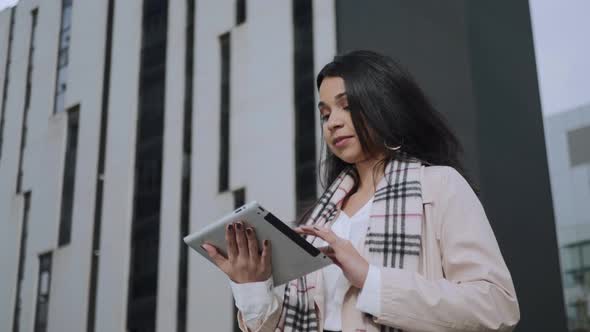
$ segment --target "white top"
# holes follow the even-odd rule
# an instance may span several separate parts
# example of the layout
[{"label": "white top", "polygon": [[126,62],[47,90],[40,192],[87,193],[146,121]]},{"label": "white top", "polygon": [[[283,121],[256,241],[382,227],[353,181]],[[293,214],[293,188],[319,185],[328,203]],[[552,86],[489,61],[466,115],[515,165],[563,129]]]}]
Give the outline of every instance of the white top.
[{"label": "white top", "polygon": [[[241,312],[246,323],[251,330],[254,330],[279,303],[273,298],[272,289],[272,277],[266,281],[261,282],[237,284],[230,281],[236,305]],[[333,264],[322,269],[324,284],[325,307],[324,328],[330,330],[341,330],[341,309],[344,296],[350,285],[339,267]],[[349,241],[356,246],[361,239],[368,226],[372,202],[372,198],[350,218],[342,210],[337,219],[333,224],[331,228],[336,235]],[[380,311],[380,276],[378,268],[370,266],[368,274],[357,301],[357,308],[362,311],[376,316]],[[326,242],[318,238],[313,244],[317,247],[327,246]]]}]

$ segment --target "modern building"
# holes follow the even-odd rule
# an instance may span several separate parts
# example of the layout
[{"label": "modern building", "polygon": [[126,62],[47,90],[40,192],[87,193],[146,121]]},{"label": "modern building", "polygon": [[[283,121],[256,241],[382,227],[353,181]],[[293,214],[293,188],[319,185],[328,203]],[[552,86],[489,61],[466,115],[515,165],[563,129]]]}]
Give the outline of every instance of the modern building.
[{"label": "modern building", "polygon": [[466,148],[465,161],[474,180],[481,185],[481,197],[513,277],[519,298],[522,318],[517,331],[563,331],[566,324],[529,10],[527,1],[439,2],[321,0],[262,1],[258,0],[127,0],[123,1],[21,0],[16,7],[0,12],[0,331],[229,331],[235,330],[232,298],[226,278],[202,257],[190,252],[180,239],[243,203],[255,199],[272,208],[283,220],[291,220],[318,192],[315,164],[321,151],[314,76],[337,53],[357,48],[370,48],[394,56],[407,66],[456,130]]},{"label": "modern building", "polygon": [[562,276],[569,327],[571,331],[590,331],[590,273],[590,138],[590,105],[583,105],[575,109],[549,116],[545,118],[545,127],[551,184],[557,233],[561,260]]}]

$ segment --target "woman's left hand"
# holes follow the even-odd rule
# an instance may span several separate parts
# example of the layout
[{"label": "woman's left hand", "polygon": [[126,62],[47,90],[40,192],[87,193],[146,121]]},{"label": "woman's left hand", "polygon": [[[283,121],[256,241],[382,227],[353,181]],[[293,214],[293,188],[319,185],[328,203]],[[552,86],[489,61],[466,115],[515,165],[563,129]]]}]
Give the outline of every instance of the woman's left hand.
[{"label": "woman's left hand", "polygon": [[319,248],[325,255],[332,259],[333,262],[342,269],[343,273],[352,285],[358,288],[362,288],[368,273],[369,267],[368,263],[358,252],[351,242],[339,237],[328,227],[305,226],[295,227],[295,231],[301,234],[316,236],[328,243],[328,247]]}]

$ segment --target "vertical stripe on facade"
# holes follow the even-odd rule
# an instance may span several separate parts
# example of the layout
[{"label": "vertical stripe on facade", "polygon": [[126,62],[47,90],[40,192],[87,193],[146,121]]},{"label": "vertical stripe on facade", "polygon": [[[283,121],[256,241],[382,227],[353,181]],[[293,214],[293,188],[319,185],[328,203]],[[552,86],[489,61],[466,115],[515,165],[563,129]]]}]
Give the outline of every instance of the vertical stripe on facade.
[{"label": "vertical stripe on facade", "polygon": [[[237,189],[232,192],[233,196],[234,205],[234,209],[236,209],[244,205],[246,201],[246,188],[241,188]],[[237,319],[234,318],[237,317],[237,312],[238,312],[236,304],[235,306],[235,301],[232,297],[232,300],[234,304],[232,307],[232,313],[233,313],[230,318],[234,321],[233,328],[233,332],[237,332],[241,331]]]},{"label": "vertical stripe on facade", "polygon": [[99,137],[99,149],[96,184],[94,215],[92,245],[90,256],[91,258],[91,265],[88,301],[87,328],[87,332],[94,332],[96,323],[95,319],[96,315],[96,297],[98,278],[99,259],[103,200],[103,196],[105,165],[105,158],[108,117],[108,107],[110,91],[110,83],[112,48],[113,23],[114,13],[114,0],[108,0],[106,34],[104,60],[101,105],[100,130]]},{"label": "vertical stripe on facade", "polygon": [[66,150],[65,151],[61,201],[60,220],[58,235],[58,245],[61,246],[69,244],[71,239],[72,217],[74,202],[74,193],[77,155],[80,109],[79,104],[67,110],[67,116]]},{"label": "vertical stripe on facade", "polygon": [[2,154],[4,134],[5,117],[6,105],[8,94],[9,79],[11,63],[12,53],[12,46],[14,31],[15,15],[16,7],[12,7],[10,15],[9,31],[8,40],[7,51],[4,75],[4,82],[2,96],[2,100],[0,110],[0,161],[2,158]]},{"label": "vertical stripe on facade", "polygon": [[26,79],[24,107],[21,126],[21,137],[18,167],[16,191],[17,193],[21,192],[22,188],[23,166],[24,150],[26,146],[26,142],[28,127],[27,125],[31,93],[30,94],[32,81],[31,83],[33,68],[33,62],[35,43],[35,38],[37,22],[37,10],[36,8],[31,11],[31,31],[30,36]]},{"label": "vertical stripe on facade", "polygon": [[230,72],[231,68],[230,63],[231,56],[230,33],[228,32],[219,37],[221,60],[221,74],[220,113],[220,154],[219,177],[219,192],[223,192],[229,190],[229,178],[230,136],[230,89],[231,85],[230,78]]},{"label": "vertical stripe on facade", "polygon": [[294,30],[294,90],[295,112],[295,154],[296,176],[296,211],[298,215],[311,203],[316,200],[316,154],[315,121],[316,116],[314,95],[315,87],[314,73],[313,24],[312,0],[292,0]]},{"label": "vertical stripe on facade", "polygon": [[236,25],[239,25],[245,22],[247,13],[246,0],[236,0]]},{"label": "vertical stripe on facade", "polygon": [[52,253],[50,252],[39,255],[39,268],[36,305],[34,332],[46,332],[48,324],[49,304],[51,283],[52,263]]},{"label": "vertical stripe on facade", "polygon": [[164,117],[164,109],[167,33],[168,1],[156,0],[144,0],[142,11],[142,31],[139,90],[139,104],[137,126],[133,212],[131,236],[131,254],[128,296],[127,327],[129,331],[154,331],[156,315],[160,222]]},{"label": "vertical stripe on facade", "polygon": [[189,231],[190,205],[191,182],[192,136],[193,102],[194,47],[194,36],[195,0],[186,0],[186,19],[185,42],[184,110],[183,125],[183,152],[181,182],[181,193],[180,239],[179,248],[180,254],[178,276],[177,311],[177,332],[186,332],[187,316],[188,270],[188,248],[182,239]]},{"label": "vertical stripe on facade", "polygon": [[71,32],[72,0],[62,0],[62,6],[60,24],[60,30],[58,44],[58,54],[56,78],[54,100],[54,107],[53,112],[56,113],[61,112],[65,110],[65,95],[67,88],[67,69],[69,61],[69,49]]},{"label": "vertical stripe on facade", "polygon": [[20,241],[19,245],[20,249],[19,254],[19,258],[17,272],[17,279],[15,301],[13,315],[13,325],[12,332],[20,332],[20,316],[22,305],[22,286],[24,278],[24,267],[25,267],[28,230],[29,217],[30,213],[30,204],[31,192],[23,192],[24,204],[23,215],[22,219]]}]

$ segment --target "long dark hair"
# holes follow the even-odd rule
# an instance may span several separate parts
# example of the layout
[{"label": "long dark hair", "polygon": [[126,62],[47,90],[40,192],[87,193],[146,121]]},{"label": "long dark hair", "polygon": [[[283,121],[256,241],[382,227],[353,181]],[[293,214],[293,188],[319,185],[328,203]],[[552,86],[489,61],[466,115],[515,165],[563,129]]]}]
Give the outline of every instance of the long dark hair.
[{"label": "long dark hair", "polygon": [[[452,167],[467,178],[460,158],[463,152],[460,142],[450,129],[441,113],[436,110],[411,76],[400,64],[391,58],[372,51],[358,50],[333,57],[333,61],[325,65],[316,77],[317,90],[326,77],[341,77],[344,82],[351,119],[363,150],[369,156],[380,154],[386,156],[376,166],[381,166],[394,159],[417,159],[428,165],[444,165]],[[318,167],[322,188],[327,189],[340,173],[351,165],[338,158],[327,148],[322,140],[322,157]],[[300,219],[298,223],[303,223],[311,211],[310,208]],[[352,174],[358,187],[358,175],[354,169]],[[386,148],[399,147],[399,151]]]}]

